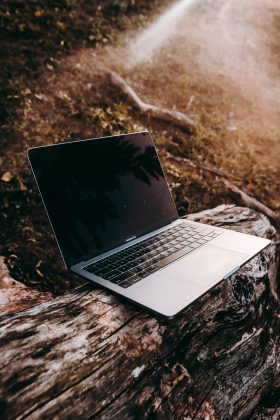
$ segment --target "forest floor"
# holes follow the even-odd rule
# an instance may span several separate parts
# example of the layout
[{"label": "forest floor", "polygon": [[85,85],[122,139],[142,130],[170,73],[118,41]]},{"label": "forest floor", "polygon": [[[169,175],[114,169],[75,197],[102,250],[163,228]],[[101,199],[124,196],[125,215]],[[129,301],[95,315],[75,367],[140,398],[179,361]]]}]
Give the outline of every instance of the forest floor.
[{"label": "forest floor", "polygon": [[[39,0],[35,2],[4,1],[0,7],[1,25],[6,34],[1,40],[1,115],[3,123],[1,130],[0,190],[1,198],[1,243],[0,254],[4,256],[13,277],[29,286],[59,294],[82,281],[64,268],[27,162],[26,151],[28,147],[76,139],[102,136],[147,129],[152,132],[180,215],[208,208],[231,200],[218,174],[222,174],[233,183],[280,214],[279,166],[280,148],[279,100],[280,86],[280,55],[278,39],[280,20],[280,8],[276,0],[267,0],[265,7],[260,0],[247,0],[237,7],[234,1],[189,1],[185,9],[173,15],[173,22],[165,12],[171,1],[115,1],[78,3],[63,1],[51,6]],[[171,125],[150,120],[140,114],[109,82],[103,67],[118,71],[145,101],[187,113],[196,122],[198,129],[196,135],[190,135]],[[160,14],[166,20],[155,20]]]}]

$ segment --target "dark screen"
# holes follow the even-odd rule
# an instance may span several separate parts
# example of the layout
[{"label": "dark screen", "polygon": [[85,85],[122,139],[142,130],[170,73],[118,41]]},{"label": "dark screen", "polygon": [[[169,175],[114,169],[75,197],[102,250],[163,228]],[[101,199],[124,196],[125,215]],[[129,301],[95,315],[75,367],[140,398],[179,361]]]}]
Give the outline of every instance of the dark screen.
[{"label": "dark screen", "polygon": [[87,260],[126,242],[131,237],[140,236],[168,223],[177,218],[177,212],[166,183],[162,169],[149,133],[145,132],[99,139],[92,139],[30,149],[29,154],[30,161],[46,208],[65,261],[68,266]]}]

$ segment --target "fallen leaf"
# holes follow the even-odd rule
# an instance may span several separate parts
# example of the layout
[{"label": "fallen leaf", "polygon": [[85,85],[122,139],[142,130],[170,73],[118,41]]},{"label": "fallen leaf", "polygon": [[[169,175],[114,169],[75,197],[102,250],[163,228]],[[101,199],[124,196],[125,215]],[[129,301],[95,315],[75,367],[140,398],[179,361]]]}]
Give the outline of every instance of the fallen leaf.
[{"label": "fallen leaf", "polygon": [[7,182],[12,181],[10,180],[14,177],[13,176],[10,171],[8,171],[4,173],[1,178],[2,181]]}]

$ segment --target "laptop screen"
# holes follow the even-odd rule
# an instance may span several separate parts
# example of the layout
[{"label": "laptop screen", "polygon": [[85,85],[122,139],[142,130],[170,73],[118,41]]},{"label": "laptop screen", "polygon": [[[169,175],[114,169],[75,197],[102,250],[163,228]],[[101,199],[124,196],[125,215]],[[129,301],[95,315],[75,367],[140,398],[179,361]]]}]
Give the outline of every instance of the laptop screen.
[{"label": "laptop screen", "polygon": [[28,149],[29,159],[54,231],[65,262],[68,267],[99,255],[144,234],[148,233],[176,219],[178,215],[164,176],[151,136],[146,132],[98,139],[92,139]]}]

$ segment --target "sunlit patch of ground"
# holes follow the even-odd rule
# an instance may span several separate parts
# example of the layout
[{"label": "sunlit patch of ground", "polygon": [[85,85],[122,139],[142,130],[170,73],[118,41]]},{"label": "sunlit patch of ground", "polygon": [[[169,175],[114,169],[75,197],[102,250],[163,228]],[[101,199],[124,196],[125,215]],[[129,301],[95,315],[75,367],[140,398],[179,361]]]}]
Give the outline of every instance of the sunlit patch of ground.
[{"label": "sunlit patch of ground", "polygon": [[[277,47],[280,12],[279,2],[272,0],[266,2],[249,0],[242,1],[184,0],[176,3],[177,15],[171,9],[167,10],[166,17],[160,16],[143,34],[127,37],[117,54],[112,56],[118,64],[119,70],[128,78],[147,101],[183,111],[191,115],[200,125],[199,134],[195,141],[200,143],[202,160],[208,162],[240,179],[239,185],[278,211],[280,207],[279,175],[280,141],[280,84],[279,51]],[[168,15],[173,15],[173,25],[169,20]],[[156,32],[162,29],[157,38]],[[169,26],[164,27],[168,21]]]}]

